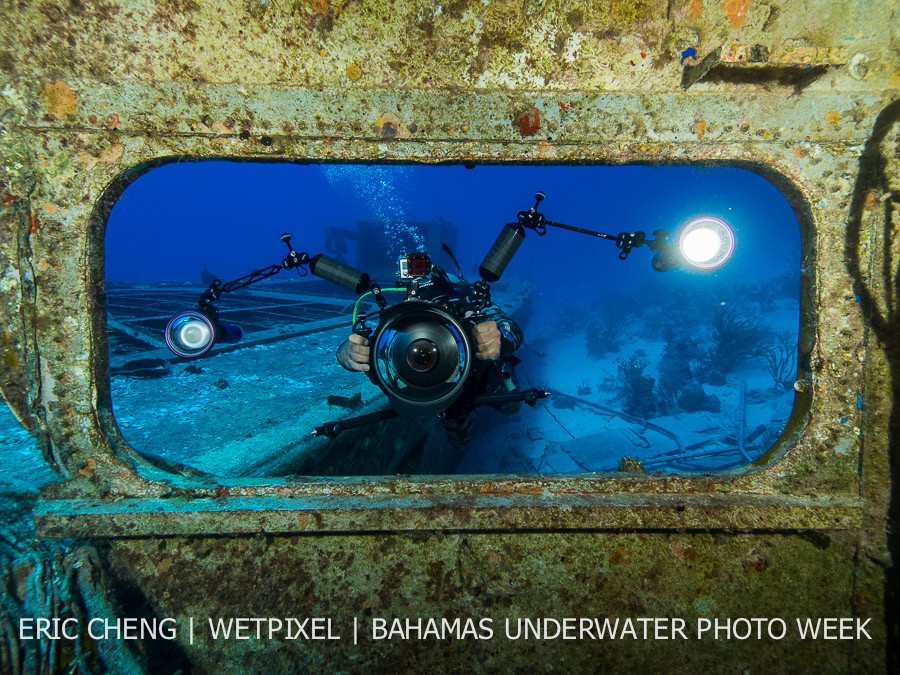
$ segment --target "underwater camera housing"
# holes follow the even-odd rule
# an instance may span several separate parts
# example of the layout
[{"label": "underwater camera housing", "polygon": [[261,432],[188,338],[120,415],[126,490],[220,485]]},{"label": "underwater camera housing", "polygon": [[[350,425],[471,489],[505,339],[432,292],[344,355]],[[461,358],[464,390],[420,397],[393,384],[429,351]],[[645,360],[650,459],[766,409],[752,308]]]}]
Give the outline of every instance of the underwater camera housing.
[{"label": "underwater camera housing", "polygon": [[398,291],[407,291],[403,302],[378,310],[378,326],[373,330],[366,327],[364,317],[354,329],[368,338],[371,346],[369,377],[387,396],[392,408],[403,417],[430,414],[446,409],[462,392],[473,367],[474,350],[469,334],[471,323],[463,317],[468,307],[469,285],[453,285],[443,272],[432,277],[434,267],[428,253],[403,253],[398,259]]},{"label": "underwater camera housing", "polygon": [[387,396],[391,405],[400,415],[411,416],[432,414],[445,409],[462,393],[473,366],[474,351],[468,328],[458,316],[430,300],[408,299],[386,309],[370,338],[371,351],[369,377]]}]

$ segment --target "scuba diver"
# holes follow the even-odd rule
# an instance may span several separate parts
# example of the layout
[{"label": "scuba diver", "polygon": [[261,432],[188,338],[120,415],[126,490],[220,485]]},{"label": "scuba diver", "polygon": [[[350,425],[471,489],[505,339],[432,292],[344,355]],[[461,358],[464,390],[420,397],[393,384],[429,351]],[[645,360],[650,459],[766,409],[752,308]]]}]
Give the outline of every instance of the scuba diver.
[{"label": "scuba diver", "polygon": [[[471,337],[475,352],[476,368],[467,382],[465,390],[458,398],[439,414],[451,446],[461,450],[470,442],[477,396],[484,394],[502,394],[517,390],[514,368],[520,361],[514,354],[525,338],[519,326],[494,303],[488,303],[478,314],[469,311],[462,317],[472,323]],[[466,283],[454,278],[435,264],[431,269],[430,278],[418,284],[418,299],[432,301],[453,297],[463,297],[470,288]],[[371,355],[370,340],[354,332],[339,347],[336,354],[337,360],[344,369],[353,372],[366,372],[370,371]],[[488,405],[510,416],[520,410],[521,400]]]}]

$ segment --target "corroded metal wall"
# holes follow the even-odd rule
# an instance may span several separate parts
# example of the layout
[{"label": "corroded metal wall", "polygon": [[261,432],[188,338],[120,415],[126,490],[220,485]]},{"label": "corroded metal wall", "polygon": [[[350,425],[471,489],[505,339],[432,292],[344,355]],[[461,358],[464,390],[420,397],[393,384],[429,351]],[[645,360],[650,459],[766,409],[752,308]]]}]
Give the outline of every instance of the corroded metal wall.
[{"label": "corroded metal wall", "polygon": [[[762,651],[750,643],[723,643],[703,651],[659,643],[538,647],[494,640],[471,652],[444,645],[443,657],[498,670],[547,658],[580,666],[705,666],[728,658],[746,668],[883,669],[895,622],[887,524],[892,478],[898,474],[897,351],[897,157],[900,25],[893,2],[706,0],[587,2],[460,0],[447,3],[307,0],[175,2],[7,2],[0,5],[0,137],[3,165],[0,216],[2,394],[66,480],[47,489],[36,518],[40,535],[108,539],[107,564],[122,581],[135,582],[157,614],[175,616],[293,615],[307,611],[345,618],[365,612],[384,616],[701,615],[872,616],[875,643],[779,644]],[[197,157],[297,160],[692,162],[737,164],[762,172],[788,195],[804,230],[801,353],[797,409],[780,443],[747,471],[712,477],[605,476],[247,482],[173,476],[144,462],[120,437],[110,410],[103,284],[103,236],[106,212],[128,181],[160,162]],[[346,645],[179,644],[201,670],[223,661],[268,669],[288,664],[425,668],[428,644],[406,643],[359,652]]]}]

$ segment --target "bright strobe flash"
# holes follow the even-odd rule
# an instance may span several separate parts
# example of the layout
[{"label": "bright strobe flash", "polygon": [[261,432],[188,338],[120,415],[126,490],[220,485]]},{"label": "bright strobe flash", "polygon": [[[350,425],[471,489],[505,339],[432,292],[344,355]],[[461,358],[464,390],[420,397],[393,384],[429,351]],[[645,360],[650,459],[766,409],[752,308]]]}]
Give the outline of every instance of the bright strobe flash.
[{"label": "bright strobe flash", "polygon": [[690,266],[702,270],[712,270],[721,267],[731,258],[735,248],[735,238],[732,229],[721,219],[710,216],[701,216],[688,222],[681,230],[678,237],[678,245],[681,255]]},{"label": "bright strobe flash", "polygon": [[183,310],[175,315],[167,324],[165,332],[166,343],[172,352],[183,358],[196,358],[205,354],[211,350],[216,343],[236,343],[240,341],[243,333],[239,325],[221,323],[201,312],[193,310]]},{"label": "bright strobe flash", "polygon": [[184,324],[180,329],[178,334],[181,343],[191,349],[201,349],[207,345],[212,338],[212,332],[207,324],[199,321],[191,321]]},{"label": "bright strobe flash", "polygon": [[210,350],[216,341],[216,331],[213,322],[205,315],[196,311],[187,310],[178,313],[170,320],[166,328],[165,335],[167,344],[174,353],[184,358],[195,358],[204,354]]}]

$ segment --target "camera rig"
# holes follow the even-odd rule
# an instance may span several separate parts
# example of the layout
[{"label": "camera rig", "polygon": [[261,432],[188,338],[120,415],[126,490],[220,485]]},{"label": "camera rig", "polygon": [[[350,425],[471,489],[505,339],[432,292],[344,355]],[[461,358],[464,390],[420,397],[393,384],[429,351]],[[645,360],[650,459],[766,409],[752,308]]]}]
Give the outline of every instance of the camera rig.
[{"label": "camera rig", "polygon": [[[545,193],[537,192],[534,207],[519,212],[515,222],[505,224],[478,269],[480,280],[467,283],[452,250],[442,245],[459,270],[460,281],[452,281],[446,273],[433,266],[427,253],[405,253],[398,262],[398,286],[384,289],[367,274],[323,254],[313,256],[294,250],[289,233],[280,235],[289,252],[282,261],[227,282],[217,279],[202,293],[196,308],[177,313],[166,325],[166,342],[174,353],[184,358],[196,358],[209,352],[217,342],[237,342],[243,336],[239,326],[221,323],[215,303],[222,295],[265,280],[285,270],[296,270],[299,276],[305,276],[307,266],[313,274],[359,296],[353,311],[352,331],[368,339],[371,349],[368,378],[386,394],[392,408],[318,426],[312,434],[335,438],[341,431],[398,416],[413,416],[440,413],[463,395],[473,396],[474,405],[492,405],[520,400],[532,405],[550,392],[534,389],[487,395],[466,390],[471,378],[486,365],[475,360],[470,330],[491,304],[491,283],[499,281],[530,229],[543,238],[549,226],[613,242],[619,250],[618,258],[626,261],[633,249],[646,246],[655,252],[652,263],[655,270],[664,271],[689,264],[702,269],[715,269],[729,259],[734,249],[734,236],[727,223],[709,215],[696,218],[685,225],[676,244],[665,230],[657,230],[649,240],[643,231],[623,232],[614,235],[549,220],[538,210]],[[378,309],[365,313],[358,312],[360,301],[371,295]],[[389,306],[384,296],[385,291],[406,293],[400,302]],[[715,251],[709,247],[714,238],[719,245]],[[700,253],[692,259],[698,244]]]}]

